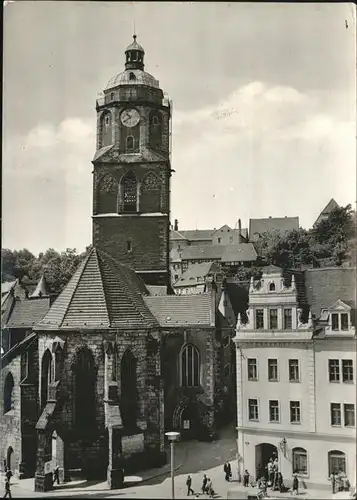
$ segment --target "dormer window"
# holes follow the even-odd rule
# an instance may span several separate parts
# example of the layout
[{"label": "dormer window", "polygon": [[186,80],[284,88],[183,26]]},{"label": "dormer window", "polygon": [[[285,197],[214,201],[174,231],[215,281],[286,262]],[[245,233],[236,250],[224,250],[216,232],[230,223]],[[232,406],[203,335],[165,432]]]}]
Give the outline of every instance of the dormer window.
[{"label": "dormer window", "polygon": [[129,75],[129,80],[136,80],[136,77],[134,73],[132,72],[130,72]]},{"label": "dormer window", "polygon": [[347,331],[349,322],[348,319],[348,313],[332,313],[331,317],[332,323],[332,330],[335,331]]},{"label": "dormer window", "polygon": [[269,286],[269,290],[270,292],[275,291],[275,283],[270,283]]}]

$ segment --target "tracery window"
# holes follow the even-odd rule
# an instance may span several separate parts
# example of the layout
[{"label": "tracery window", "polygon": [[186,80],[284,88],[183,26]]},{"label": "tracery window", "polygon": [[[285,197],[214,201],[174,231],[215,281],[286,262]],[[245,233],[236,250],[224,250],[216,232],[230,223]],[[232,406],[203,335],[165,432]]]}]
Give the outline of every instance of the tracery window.
[{"label": "tracery window", "polygon": [[200,358],[198,349],[194,346],[188,343],[180,352],[181,381],[181,385],[187,387],[198,387],[200,384]]},{"label": "tracery window", "polygon": [[158,177],[152,172],[150,172],[144,177],[143,182],[143,191],[155,191],[160,189],[160,185]]},{"label": "tracery window", "polygon": [[52,355],[48,348],[44,354],[42,358],[41,377],[41,409],[45,406],[49,398],[50,394],[50,386],[53,381],[53,370]]},{"label": "tracery window", "polygon": [[137,180],[135,174],[132,172],[128,172],[122,179],[121,183],[122,187],[122,192],[123,212],[135,212],[137,209]]}]

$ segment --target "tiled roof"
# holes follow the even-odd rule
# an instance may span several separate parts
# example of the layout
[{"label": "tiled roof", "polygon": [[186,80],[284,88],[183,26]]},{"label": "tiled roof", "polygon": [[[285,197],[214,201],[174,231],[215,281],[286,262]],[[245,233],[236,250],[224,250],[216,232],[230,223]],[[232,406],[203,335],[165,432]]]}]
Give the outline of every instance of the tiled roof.
[{"label": "tiled roof", "polygon": [[261,234],[265,231],[270,230],[279,230],[280,232],[291,231],[299,228],[299,217],[288,217],[276,218],[270,217],[268,218],[254,219],[250,219],[249,224],[249,238],[252,239],[255,234]]},{"label": "tiled roof", "polygon": [[179,233],[183,236],[190,241],[210,240],[212,239],[212,235],[215,231],[215,229],[206,229],[202,230],[197,229],[193,230],[180,230]]},{"label": "tiled roof", "polygon": [[179,232],[173,229],[171,229],[170,232],[170,240],[175,241],[182,240],[186,240],[188,239]]},{"label": "tiled roof", "polygon": [[177,295],[162,297],[145,297],[144,299],[147,305],[162,327],[168,327],[191,326],[203,327],[214,326],[214,311],[212,311],[213,300],[210,293],[204,293],[199,295]]},{"label": "tiled roof", "polygon": [[224,230],[236,231],[234,228],[234,230],[229,226],[225,224],[226,225],[224,225],[217,229],[215,229],[212,231],[212,235],[219,231]]},{"label": "tiled roof", "polygon": [[321,314],[321,309],[327,308],[339,299],[344,302],[350,305],[354,303],[354,309],[356,302],[356,268],[338,268],[318,268],[305,271],[305,285],[307,301],[313,314],[318,319]]},{"label": "tiled roof", "polygon": [[6,328],[31,328],[45,316],[50,307],[50,301],[49,297],[34,298],[15,300],[14,306],[5,325]]},{"label": "tiled roof", "polygon": [[36,329],[62,329],[79,328],[83,329],[102,328],[143,328],[153,326],[158,326],[156,321],[145,304],[142,296],[148,294],[145,285],[132,269],[118,262],[100,250],[93,248],[86,258],[81,263],[69,282],[52,306],[45,318],[37,325]]},{"label": "tiled roof", "polygon": [[196,246],[190,246],[183,249],[181,255],[181,260],[220,260],[222,256],[225,247],[222,245],[204,245],[200,246],[194,245]]},{"label": "tiled roof", "polygon": [[336,201],[332,198],[328,203],[324,209],[322,210],[320,215],[326,215],[330,213],[332,211],[337,208],[339,208],[339,206]]},{"label": "tiled roof", "polygon": [[252,243],[239,243],[241,244],[230,245],[226,245],[221,259],[222,262],[234,262],[251,261],[255,261],[257,258],[257,253]]},{"label": "tiled roof", "polygon": [[174,287],[188,286],[192,286],[197,284],[197,278],[201,278],[204,279],[208,274],[215,273],[219,271],[217,264],[210,262],[206,262],[204,263],[197,263],[189,265],[188,269],[184,272],[179,280],[175,283]]}]

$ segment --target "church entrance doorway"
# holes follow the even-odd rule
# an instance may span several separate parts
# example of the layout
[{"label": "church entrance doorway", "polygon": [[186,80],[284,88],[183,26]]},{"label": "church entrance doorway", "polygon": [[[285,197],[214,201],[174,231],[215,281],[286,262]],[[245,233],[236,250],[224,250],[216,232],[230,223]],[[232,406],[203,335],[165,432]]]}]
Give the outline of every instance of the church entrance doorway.
[{"label": "church entrance doorway", "polygon": [[255,468],[256,480],[263,476],[267,478],[267,465],[271,457],[274,461],[278,456],[278,452],[277,447],[269,443],[262,443],[255,446]]}]

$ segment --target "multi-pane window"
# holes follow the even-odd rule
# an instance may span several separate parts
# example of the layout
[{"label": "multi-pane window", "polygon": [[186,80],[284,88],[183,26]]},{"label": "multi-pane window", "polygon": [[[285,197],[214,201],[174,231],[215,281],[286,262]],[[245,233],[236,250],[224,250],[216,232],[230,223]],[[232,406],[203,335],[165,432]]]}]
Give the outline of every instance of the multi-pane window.
[{"label": "multi-pane window", "polygon": [[289,359],[289,381],[295,382],[299,382],[300,379],[299,374],[299,360],[297,359]]},{"label": "multi-pane window", "polygon": [[199,351],[195,346],[188,344],[182,350],[180,355],[181,365],[181,385],[188,387],[198,387],[200,382],[200,368]]},{"label": "multi-pane window", "polygon": [[123,210],[126,212],[132,212],[136,211],[137,207],[137,181],[134,173],[128,172],[122,179],[121,184],[122,182],[123,206]]},{"label": "multi-pane window", "polygon": [[248,380],[252,380],[256,381],[258,379],[257,366],[257,359],[255,358],[248,358],[247,362],[248,372]]},{"label": "multi-pane window", "polygon": [[342,376],[343,382],[353,382],[353,360],[351,359],[344,359],[346,360],[342,360]]},{"label": "multi-pane window", "polygon": [[284,329],[287,330],[292,329],[292,309],[288,308],[289,309],[284,309]]},{"label": "multi-pane window", "polygon": [[259,419],[258,404],[258,400],[256,399],[249,399],[248,402],[248,417],[250,421],[256,421]]},{"label": "multi-pane window", "polygon": [[279,422],[279,404],[278,400],[269,400],[269,418],[270,422]]},{"label": "multi-pane window", "polygon": [[355,426],[355,408],[354,404],[344,404],[344,425],[347,426]]},{"label": "multi-pane window", "polygon": [[255,314],[256,329],[264,329],[264,310],[262,309],[256,309]]},{"label": "multi-pane window", "polygon": [[339,382],[340,380],[340,364],[338,359],[329,359],[329,381],[332,382]]},{"label": "multi-pane window", "polygon": [[334,313],[330,316],[332,316],[332,330],[337,331],[339,330],[339,315],[338,313]]},{"label": "multi-pane window", "polygon": [[341,313],[341,330],[344,331],[348,330],[348,314],[346,313]]},{"label": "multi-pane window", "polygon": [[293,423],[300,423],[301,421],[300,401],[290,401],[290,422]]},{"label": "multi-pane window", "polygon": [[293,473],[306,475],[308,473],[307,464],[307,453],[305,449],[297,447],[298,448],[293,448],[292,452],[293,462]]},{"label": "multi-pane window", "polygon": [[342,452],[338,450],[333,450],[329,452],[328,453],[329,475],[333,473],[337,474],[338,473],[342,472],[346,473],[346,461],[345,454]]},{"label": "multi-pane window", "polygon": [[269,329],[277,329],[278,324],[277,319],[277,313],[278,313],[277,309],[270,309],[269,312]]},{"label": "multi-pane window", "polygon": [[331,403],[330,407],[331,419],[331,425],[334,426],[341,426],[341,407],[340,403]]},{"label": "multi-pane window", "polygon": [[271,381],[278,381],[278,360],[276,359],[268,359],[268,380]]}]

